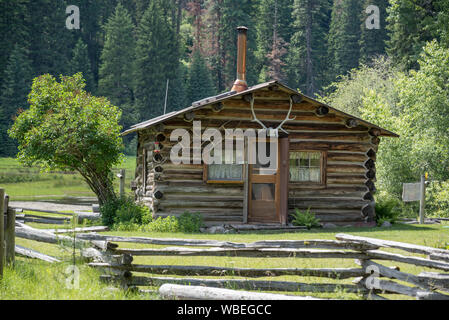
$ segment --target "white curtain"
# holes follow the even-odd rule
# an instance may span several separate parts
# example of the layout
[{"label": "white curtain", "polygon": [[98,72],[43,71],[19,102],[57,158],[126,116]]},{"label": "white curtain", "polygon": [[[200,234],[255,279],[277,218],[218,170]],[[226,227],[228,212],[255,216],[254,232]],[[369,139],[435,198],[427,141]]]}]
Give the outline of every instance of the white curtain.
[{"label": "white curtain", "polygon": [[295,182],[321,182],[321,152],[290,152],[290,181]]}]

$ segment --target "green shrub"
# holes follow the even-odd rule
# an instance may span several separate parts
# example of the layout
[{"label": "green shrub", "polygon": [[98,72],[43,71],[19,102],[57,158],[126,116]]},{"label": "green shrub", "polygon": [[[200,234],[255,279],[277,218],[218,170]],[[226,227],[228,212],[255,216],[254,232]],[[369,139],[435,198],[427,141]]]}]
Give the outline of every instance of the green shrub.
[{"label": "green shrub", "polygon": [[187,233],[198,233],[200,232],[200,228],[203,227],[203,218],[201,214],[197,213],[184,212],[178,219],[179,222],[179,226],[181,231]]},{"label": "green shrub", "polygon": [[396,223],[397,220],[402,211],[402,205],[400,200],[391,196],[384,194],[376,199],[376,203],[375,208],[377,225],[381,225],[383,222],[387,221],[392,224]]},{"label": "green shrub", "polygon": [[103,225],[107,226],[112,227],[115,221],[116,212],[119,205],[119,201],[109,201],[100,207],[100,209],[101,217]]},{"label": "green shrub", "polygon": [[427,188],[426,193],[426,208],[429,216],[436,217],[445,218],[449,218],[449,180],[440,182],[438,181],[432,181]]},{"label": "green shrub", "polygon": [[135,223],[129,222],[118,222],[113,225],[113,230],[116,231],[127,231],[125,232],[139,231],[141,227],[141,226]]},{"label": "green shrub", "polygon": [[111,201],[102,206],[100,209],[103,224],[111,227],[118,224],[124,224],[128,225],[133,224],[139,225],[146,224],[150,223],[152,219],[151,214],[148,207],[144,205],[136,203],[133,198],[129,197],[123,197],[113,201]]},{"label": "green shrub", "polygon": [[303,226],[308,227],[306,228],[310,230],[312,228],[321,226],[319,219],[316,218],[314,214],[310,212],[310,207],[306,212],[302,212],[298,209],[295,209],[295,213],[293,215],[293,222],[292,220],[293,225],[298,226]]},{"label": "green shrub", "polygon": [[141,231],[154,232],[180,232],[181,230],[180,226],[179,221],[176,217],[170,216],[169,216],[165,218],[159,217],[155,220],[151,221],[150,223],[146,225],[141,227]]}]

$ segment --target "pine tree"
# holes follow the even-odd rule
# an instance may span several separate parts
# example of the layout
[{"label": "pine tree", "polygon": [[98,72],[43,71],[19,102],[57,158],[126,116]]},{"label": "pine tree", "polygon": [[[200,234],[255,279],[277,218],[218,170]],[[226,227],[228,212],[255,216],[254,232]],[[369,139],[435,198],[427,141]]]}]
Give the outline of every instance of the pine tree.
[{"label": "pine tree", "polygon": [[257,2],[248,0],[239,1],[233,0],[208,0],[206,4],[207,16],[206,22],[207,28],[205,32],[209,36],[206,41],[209,45],[205,48],[205,55],[212,69],[212,78],[216,88],[220,92],[230,90],[236,78],[237,34],[236,28],[239,26],[245,26],[249,28],[248,34],[247,71],[247,81],[249,85],[257,83],[258,79],[259,67],[257,66],[255,54],[257,46],[256,35],[255,20],[257,16]]},{"label": "pine tree", "polygon": [[293,8],[292,17],[294,17],[293,26],[294,33],[291,40],[291,45],[289,49],[288,62],[288,81],[289,85],[311,96],[319,92],[326,83],[326,75],[328,67],[327,58],[327,50],[325,41],[324,41],[329,29],[331,9],[331,1],[328,0],[317,3],[311,0],[295,0]]},{"label": "pine tree", "polygon": [[447,0],[422,1],[408,0],[390,0],[391,5],[388,10],[388,29],[390,38],[387,42],[387,52],[396,64],[405,69],[418,68],[417,60],[426,42],[439,37],[439,30],[445,30],[439,24],[439,17],[444,17],[444,11],[437,11],[442,9]]},{"label": "pine tree", "polygon": [[82,72],[84,78],[86,82],[86,91],[90,92],[94,92],[95,89],[94,84],[94,78],[91,69],[90,63],[87,46],[80,37],[73,51],[73,55],[70,64],[70,71],[71,75],[76,74],[74,73]]},{"label": "pine tree", "polygon": [[29,26],[30,24],[30,56],[33,60],[33,69],[36,74],[42,74],[49,73],[55,76],[69,73],[72,51],[76,43],[75,37],[81,30],[68,30],[65,25],[66,17],[66,9],[69,4],[66,0],[59,1],[43,0],[30,1],[27,6],[30,17]]},{"label": "pine tree", "polygon": [[29,18],[29,12],[27,8],[30,0],[18,0],[14,1],[6,0],[0,0],[0,76],[0,83],[3,83],[3,73],[5,70],[8,63],[8,59],[16,43],[19,43],[26,46],[29,44]]},{"label": "pine tree", "polygon": [[249,86],[257,83],[258,77],[257,67],[255,54],[257,46],[256,43],[256,30],[254,20],[256,17],[255,13],[256,5],[255,1],[245,0],[238,1],[234,0],[222,0],[221,19],[219,22],[220,42],[222,56],[224,83],[226,89],[230,90],[236,78],[237,54],[237,34],[236,29],[239,25],[248,27],[247,60],[247,82]]},{"label": "pine tree", "polygon": [[346,74],[350,69],[357,67],[360,55],[360,48],[359,41],[361,34],[361,30],[360,26],[362,19],[362,2],[359,0],[335,0],[333,5],[330,28],[328,40],[329,62],[331,67],[329,71],[329,80],[333,81],[337,76]]},{"label": "pine tree", "polygon": [[[133,82],[134,72],[133,73],[135,52],[134,25],[131,16],[128,11],[123,5],[119,3],[116,8],[114,14],[111,15],[104,27],[105,33],[105,41],[103,49],[101,53],[101,63],[99,71],[99,94],[106,96],[111,102],[122,110],[122,117],[120,123],[124,128],[128,128],[140,120],[138,111],[135,106],[134,97],[134,84]],[[132,137],[125,136],[125,145],[129,144]]]},{"label": "pine tree", "polygon": [[[287,56],[281,53],[287,52],[292,34],[292,18],[293,0],[261,0],[258,6],[258,11],[256,24],[257,44],[257,50],[256,54],[257,64],[257,70],[259,74],[259,81],[267,81],[274,77],[274,78],[283,80],[285,77],[283,68],[280,68],[279,75],[275,76],[274,68],[281,65],[284,66],[287,64]],[[276,57],[279,56],[279,63],[273,63],[276,59]],[[270,68],[272,71],[268,74]]]},{"label": "pine tree", "polygon": [[[379,29],[368,29],[366,25],[366,20],[362,20],[361,29],[361,33],[360,46],[361,50],[360,55],[360,61],[365,63],[368,62],[377,56],[386,54],[386,42],[388,39],[388,35],[386,22],[387,12],[387,8],[389,4],[389,0],[378,0],[374,2],[371,0],[366,0],[363,8],[367,8],[371,5],[376,5],[379,9]],[[365,18],[368,19],[368,13],[365,12]]]},{"label": "pine tree", "polygon": [[135,48],[134,31],[134,27],[131,16],[120,3],[116,8],[115,12],[109,19],[104,28],[106,33],[104,47],[101,54],[101,62],[99,74],[99,93],[109,98],[112,103],[119,106],[128,103],[133,103],[133,67]]},{"label": "pine tree", "polygon": [[188,84],[187,91],[189,104],[199,100],[206,98],[215,94],[215,89],[212,82],[209,70],[199,50],[195,50],[193,54],[192,59],[191,65],[189,69]]},{"label": "pine tree", "polygon": [[137,30],[136,64],[135,75],[135,93],[136,105],[138,108],[142,119],[148,119],[162,114],[164,109],[166,86],[167,79],[172,80],[176,78],[176,73],[179,67],[178,57],[179,55],[178,50],[179,46],[171,19],[170,3],[162,0],[153,0],[143,15]]},{"label": "pine tree", "polygon": [[28,57],[28,51],[24,48],[17,44],[16,44],[9,58],[4,74],[4,80],[1,87],[0,106],[1,115],[0,116],[0,142],[0,156],[14,156],[17,151],[15,142],[8,136],[7,131],[12,124],[13,120],[19,109],[25,109],[27,102],[27,96],[30,90],[33,74],[32,72],[31,61]]}]

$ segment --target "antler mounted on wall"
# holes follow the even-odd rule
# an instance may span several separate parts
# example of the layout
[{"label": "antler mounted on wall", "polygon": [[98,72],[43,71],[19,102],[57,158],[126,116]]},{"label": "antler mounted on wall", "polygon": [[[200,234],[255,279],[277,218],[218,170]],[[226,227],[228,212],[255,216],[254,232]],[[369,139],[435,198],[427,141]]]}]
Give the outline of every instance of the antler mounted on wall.
[{"label": "antler mounted on wall", "polygon": [[288,121],[292,121],[296,119],[296,117],[290,118],[290,114],[291,114],[293,108],[293,104],[296,101],[301,101],[302,99],[301,97],[297,95],[293,95],[289,97],[290,105],[290,107],[286,117],[281,123],[279,126],[274,129],[272,128],[267,128],[263,123],[263,122],[258,119],[255,113],[254,106],[254,96],[255,95],[251,94],[245,97],[244,96],[245,100],[249,100],[251,106],[251,110],[253,117],[253,122],[256,122],[261,125],[263,129],[268,131],[268,136],[274,136],[272,135],[278,136],[278,131],[280,130],[287,134],[289,133],[284,129],[281,127]]}]

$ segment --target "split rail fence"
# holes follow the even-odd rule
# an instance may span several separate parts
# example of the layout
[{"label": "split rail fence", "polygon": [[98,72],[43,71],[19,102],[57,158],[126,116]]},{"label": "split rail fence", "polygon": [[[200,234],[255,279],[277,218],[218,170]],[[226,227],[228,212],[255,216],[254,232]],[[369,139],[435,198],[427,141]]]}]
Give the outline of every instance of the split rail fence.
[{"label": "split rail fence", "polygon": [[[189,299],[221,299],[225,296],[229,299],[250,299],[274,298],[272,294],[265,295],[259,291],[323,293],[331,293],[337,291],[362,294],[366,299],[385,299],[381,294],[397,294],[410,296],[419,299],[449,299],[449,250],[440,249],[398,242],[340,234],[336,234],[336,240],[268,240],[249,243],[241,243],[192,239],[167,239],[136,237],[125,237],[89,234],[84,234],[79,237],[85,240],[98,240],[110,242],[106,251],[96,255],[90,266],[105,271],[101,277],[103,281],[115,283],[124,288],[130,288],[160,286],[159,293],[166,297]],[[357,266],[353,268],[318,268],[314,269],[298,268],[235,268],[215,266],[173,265],[149,265],[133,264],[134,256],[176,256],[180,257],[195,256],[219,256],[261,258],[283,258],[292,257],[300,259],[354,259]],[[287,276],[320,277],[342,280],[353,278],[352,284],[342,283],[305,283],[294,281],[261,280],[256,278]],[[377,261],[393,261],[442,271],[447,273],[437,273],[423,272],[417,275],[402,272],[396,267],[386,267]],[[134,249],[120,248],[113,242],[124,242],[144,244],[172,246],[176,247]],[[405,255],[384,251],[383,248],[398,249],[409,253]],[[310,297],[292,296],[281,296],[282,299],[314,299]],[[215,279],[197,277],[198,276],[219,276]],[[229,290],[229,288],[249,291],[247,292]],[[222,276],[232,276],[234,279],[226,279]]]},{"label": "split rail fence", "polygon": [[[331,293],[338,291],[361,294],[368,299],[385,299],[382,294],[395,294],[411,296],[417,299],[449,299],[449,251],[430,247],[337,233],[336,240],[266,240],[249,243],[241,243],[211,240],[134,237],[126,237],[86,233],[96,229],[79,229],[75,237],[58,234],[74,230],[46,230],[36,229],[15,220],[15,209],[8,207],[8,198],[0,188],[0,227],[1,269],[5,262],[14,263],[14,254],[43,260],[52,263],[61,260],[15,244],[15,237],[53,244],[63,243],[80,249],[81,255],[89,261],[89,266],[103,270],[101,280],[118,284],[125,289],[143,287],[159,287],[159,294],[166,298],[189,299],[272,299],[316,299],[312,297],[291,295],[287,293]],[[194,265],[145,265],[132,263],[135,256],[218,257],[279,258],[312,259],[355,259],[355,266],[351,268],[242,268]],[[355,279],[350,283],[311,283],[295,281],[281,281],[275,279],[282,276],[319,277],[340,280]],[[380,263],[384,261],[393,261],[436,270],[439,272],[422,272],[416,275],[401,271],[396,267],[387,267]],[[150,248],[132,249],[119,247],[118,243],[131,243],[166,246],[163,248]],[[393,249],[405,251],[406,255],[390,252],[382,249]],[[278,292],[286,294],[263,293],[264,291]]]}]

